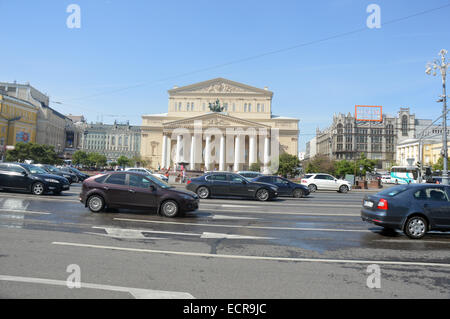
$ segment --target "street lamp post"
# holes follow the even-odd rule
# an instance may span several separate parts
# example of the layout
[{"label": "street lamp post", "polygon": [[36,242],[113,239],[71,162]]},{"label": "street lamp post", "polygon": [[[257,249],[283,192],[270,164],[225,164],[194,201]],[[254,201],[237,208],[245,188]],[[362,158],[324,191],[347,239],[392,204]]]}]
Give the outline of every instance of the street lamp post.
[{"label": "street lamp post", "polygon": [[436,70],[439,69],[442,77],[443,89],[443,94],[438,102],[443,102],[443,157],[443,169],[442,184],[449,185],[448,170],[448,156],[447,133],[447,105],[446,84],[446,80],[447,70],[450,64],[446,62],[446,55],[449,51],[442,49],[439,54],[441,57],[440,62],[437,58],[432,62],[427,64],[426,74],[436,76],[437,74]]}]

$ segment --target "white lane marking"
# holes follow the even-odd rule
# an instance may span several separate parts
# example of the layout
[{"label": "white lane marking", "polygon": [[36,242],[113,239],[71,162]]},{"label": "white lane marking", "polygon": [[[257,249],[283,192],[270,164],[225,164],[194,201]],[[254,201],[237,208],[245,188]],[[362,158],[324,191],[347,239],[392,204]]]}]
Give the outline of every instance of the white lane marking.
[{"label": "white lane marking", "polygon": [[[202,234],[196,233],[192,233],[174,232],[162,231],[146,230],[143,229],[139,230],[135,230],[133,231],[141,232],[159,234],[175,235],[192,236],[199,236]],[[98,229],[106,229],[107,227],[94,226],[91,228]]]},{"label": "white lane marking", "polygon": [[108,235],[112,236],[113,237],[128,239],[145,239],[145,237],[142,233],[141,231],[137,230],[130,229],[110,228],[104,228]]},{"label": "white lane marking", "polygon": [[24,210],[18,210],[4,209],[0,209],[0,212],[3,213],[13,213],[30,214],[47,215],[51,215],[51,213],[45,212],[30,211]]},{"label": "white lane marking", "polygon": [[[121,237],[113,236],[108,234],[104,234],[92,232],[82,232],[85,234],[99,236],[110,238],[119,238]],[[159,240],[164,238],[154,237],[145,237],[146,240]],[[142,239],[140,238],[125,238],[128,239]]]},{"label": "white lane marking", "polygon": [[278,261],[305,262],[327,263],[350,264],[375,264],[394,265],[417,266],[442,267],[450,268],[450,264],[438,263],[409,262],[397,261],[352,260],[336,259],[324,259],[302,258],[277,257],[257,256],[235,255],[214,254],[206,253],[185,252],[156,250],[132,248],[108,246],[75,243],[63,242],[52,242],[52,244],[56,245],[89,248],[103,249],[123,251],[147,253],[151,253],[171,255],[191,256],[196,257],[206,257],[221,258],[236,259],[255,260]]},{"label": "white lane marking", "polygon": [[200,206],[210,206],[233,207],[249,208],[266,207],[276,207],[281,206],[298,207],[296,208],[303,207],[329,207],[338,208],[343,207],[345,208],[350,207],[361,208],[363,204],[353,205],[349,204],[345,204],[345,206],[339,206],[336,204],[318,204],[310,202],[304,203],[306,202],[300,202],[297,204],[288,204],[280,202],[281,203],[266,203],[263,205],[254,206],[240,205],[234,205],[236,206],[228,205],[224,205],[216,204],[205,202],[200,202]]},{"label": "white lane marking", "polygon": [[205,239],[275,239],[271,237],[267,237],[247,236],[230,234],[213,233],[207,232],[203,232],[203,233],[200,238]]},{"label": "white lane marking", "polygon": [[364,233],[372,231],[367,230],[361,230],[339,229],[312,228],[306,228],[284,227],[280,227],[258,226],[247,226],[235,225],[213,224],[187,223],[176,222],[160,221],[154,221],[133,219],[119,218],[114,218],[114,220],[133,222],[153,223],[160,224],[186,225],[195,226],[221,227],[226,228],[238,228],[261,229],[282,230],[305,231],[313,231],[336,232],[362,232]]},{"label": "white lane marking", "polygon": [[257,208],[257,206],[240,205],[235,205],[223,204],[219,206],[223,207],[238,208]]},{"label": "white lane marking", "polygon": [[213,214],[212,219],[217,220],[217,219],[224,220],[228,220],[226,219],[233,220],[257,220],[260,218],[244,217],[232,216],[218,215],[214,215]]},{"label": "white lane marking", "polygon": [[215,233],[211,232],[195,233],[170,232],[164,231],[142,230],[125,229],[95,226],[91,228],[98,229],[103,229],[109,234],[88,233],[91,234],[128,239],[134,239],[138,238],[143,239],[164,239],[162,238],[152,238],[146,237],[141,233],[149,233],[169,235],[194,236],[204,239],[212,238],[221,239],[276,239],[271,237],[262,237],[231,234]]},{"label": "white lane marking", "polygon": [[[341,216],[346,217],[344,216],[355,217],[359,217],[362,215],[360,214],[354,214],[322,213],[309,213],[287,212],[283,212],[261,211],[254,211],[228,210],[214,210],[214,212],[226,213],[230,213],[259,214],[283,215],[289,215],[310,216]],[[209,210],[205,210],[201,209],[198,211],[203,212],[210,212]],[[247,219],[253,219],[251,218],[244,218]]]},{"label": "white lane marking", "polygon": [[[88,283],[81,283],[81,288],[112,291],[129,293],[136,299],[195,299],[191,294],[183,292],[179,292],[165,291],[144,289],[124,287],[117,286],[96,284]],[[32,283],[50,285],[62,286],[67,287],[67,281],[48,279],[27,277],[11,276],[0,275],[0,281],[19,282]]]}]

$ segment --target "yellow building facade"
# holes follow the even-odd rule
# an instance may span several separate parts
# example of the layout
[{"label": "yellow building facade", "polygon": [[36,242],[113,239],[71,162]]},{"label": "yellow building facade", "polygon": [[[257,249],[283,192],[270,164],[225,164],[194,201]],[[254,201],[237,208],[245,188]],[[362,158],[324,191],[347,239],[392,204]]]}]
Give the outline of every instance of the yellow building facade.
[{"label": "yellow building facade", "polygon": [[2,152],[6,146],[12,146],[19,142],[36,142],[37,108],[29,102],[5,95],[0,93],[0,144]]}]

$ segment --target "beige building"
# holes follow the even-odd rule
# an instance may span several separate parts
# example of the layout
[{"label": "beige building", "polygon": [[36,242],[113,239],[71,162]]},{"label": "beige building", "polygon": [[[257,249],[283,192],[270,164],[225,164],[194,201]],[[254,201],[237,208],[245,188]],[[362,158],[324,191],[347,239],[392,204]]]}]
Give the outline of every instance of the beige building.
[{"label": "beige building", "polygon": [[69,157],[78,147],[80,133],[74,125],[71,119],[53,109],[49,106],[50,102],[49,97],[29,84],[7,83],[0,82],[0,90],[4,91],[8,95],[15,98],[26,101],[34,105],[37,111],[36,132],[36,136],[33,142],[40,144],[44,144],[54,146],[56,152],[62,156]]},{"label": "beige building", "polygon": [[[147,160],[151,168],[166,168],[183,163],[191,170],[222,170],[235,171],[248,169],[252,163],[260,163],[268,170],[269,165],[273,166],[275,155],[284,152],[294,155],[298,155],[298,136],[299,132],[298,119],[278,116],[272,114],[272,103],[273,93],[266,88],[261,89],[221,78],[215,79],[169,90],[168,112],[163,114],[143,115],[141,146],[141,156]],[[210,108],[210,103],[214,104],[218,99],[222,112],[213,112]]]}]

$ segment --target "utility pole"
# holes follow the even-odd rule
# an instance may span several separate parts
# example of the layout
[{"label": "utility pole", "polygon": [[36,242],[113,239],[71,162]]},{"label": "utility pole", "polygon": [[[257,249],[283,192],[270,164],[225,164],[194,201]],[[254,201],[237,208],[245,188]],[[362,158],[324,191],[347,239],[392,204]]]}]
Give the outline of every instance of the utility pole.
[{"label": "utility pole", "polygon": [[439,69],[442,77],[443,89],[443,94],[437,102],[442,102],[443,104],[443,149],[442,153],[443,157],[443,169],[442,184],[449,185],[448,170],[448,156],[447,133],[447,105],[446,84],[446,80],[447,70],[450,64],[446,62],[446,55],[449,51],[442,49],[439,54],[441,57],[440,61],[436,59],[432,62],[427,64],[426,74],[436,76],[437,74],[436,70]]}]

